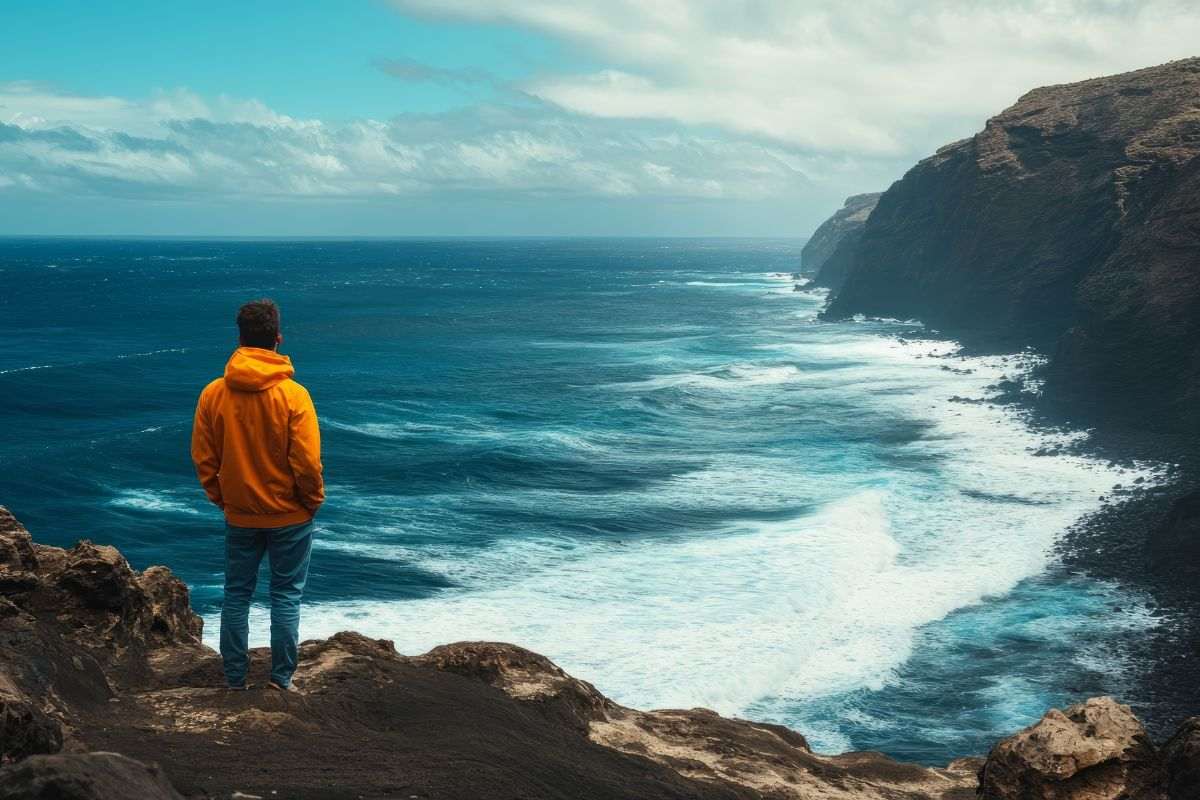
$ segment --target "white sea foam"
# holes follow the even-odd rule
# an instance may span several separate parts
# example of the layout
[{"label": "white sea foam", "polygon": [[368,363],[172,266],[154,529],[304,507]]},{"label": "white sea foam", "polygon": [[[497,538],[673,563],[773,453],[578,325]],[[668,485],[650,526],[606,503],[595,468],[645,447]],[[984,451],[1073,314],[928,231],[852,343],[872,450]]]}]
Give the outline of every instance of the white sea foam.
[{"label": "white sea foam", "polygon": [[453,426],[406,421],[402,422],[350,423],[334,418],[328,418],[322,421],[326,427],[356,433],[374,438],[388,440],[402,440],[430,436],[437,436],[463,443],[485,443],[495,445],[527,446],[549,450],[564,450],[593,453],[609,450],[609,446],[597,439],[576,431],[557,429],[507,429],[490,427],[484,420],[463,418],[461,424]]},{"label": "white sea foam", "polygon": [[[764,333],[759,360],[710,365],[680,350],[690,369],[604,387],[616,403],[629,396],[683,387],[726,409],[731,423],[779,406],[852,409],[853,418],[908,419],[920,430],[887,448],[897,467],[883,460],[841,471],[769,449],[726,452],[719,460],[607,499],[614,506],[653,500],[658,508],[694,511],[734,506],[774,513],[813,503],[815,509],[786,520],[724,523],[703,535],[675,535],[615,542],[529,537],[502,541],[486,550],[386,545],[386,532],[371,540],[326,542],[321,545],[402,560],[451,578],[456,587],[419,600],[328,603],[305,609],[302,635],[319,637],[347,627],[394,640],[401,651],[413,654],[455,639],[506,639],[544,653],[623,703],[646,707],[701,705],[734,714],[772,699],[793,704],[858,688],[885,687],[912,652],[918,629],[955,611],[1004,594],[1052,563],[1055,542],[1074,521],[1096,508],[1115,483],[1157,475],[1152,464],[1126,471],[1095,459],[1070,455],[1033,455],[1048,444],[1083,436],[1032,431],[1017,412],[986,400],[1000,378],[1022,378],[1033,362],[1029,356],[964,358],[952,342],[892,338],[858,325],[815,325]],[[592,497],[546,489],[487,495],[497,507],[595,508]],[[795,316],[810,320],[819,308],[823,292],[798,292]],[[570,430],[546,439],[579,449],[598,444],[595,438]],[[845,746],[839,730],[805,730],[827,748]],[[838,458],[837,448],[811,458]],[[1008,686],[1018,695],[1035,687]]]},{"label": "white sea foam", "polygon": [[[80,366],[88,362],[67,362],[59,364],[43,364],[0,370],[0,375],[14,373],[63,367],[73,367]],[[114,358],[120,360],[150,356],[168,353],[187,353],[187,348],[166,348],[157,350],[115,355]]]},{"label": "white sea foam", "polygon": [[34,365],[3,370],[0,370],[0,375],[5,374],[33,371],[52,368],[55,365],[46,364],[41,365]]},{"label": "white sea foam", "polygon": [[108,500],[108,505],[121,508],[147,512],[195,515],[201,513],[196,508],[173,498],[168,493],[149,490],[134,490],[121,490],[114,498]]},{"label": "white sea foam", "polygon": [[737,389],[749,386],[777,384],[795,380],[801,373],[795,365],[785,364],[764,366],[751,364],[736,363],[702,372],[690,372],[662,375],[651,379],[610,385],[614,388],[637,392],[680,387],[694,387],[724,390]]},{"label": "white sea foam", "polygon": [[187,348],[164,348],[155,350],[116,355],[116,359],[124,359],[137,358],[168,353],[187,353]]},{"label": "white sea foam", "polygon": [[387,439],[401,439],[410,437],[442,432],[447,430],[446,426],[433,425],[409,422],[395,423],[390,422],[382,423],[349,423],[333,418],[327,418],[321,422],[328,427],[355,433],[374,438]]},{"label": "white sea foam", "polygon": [[[944,372],[922,358],[950,351],[938,343],[860,343],[879,360],[871,374],[894,388],[924,389],[889,398],[924,411],[941,432],[916,447],[938,450],[949,461],[942,477],[950,490],[926,499],[882,488],[855,492],[809,516],[786,522],[747,524],[700,539],[585,546],[530,540],[500,545],[463,569],[461,556],[403,551],[389,554],[466,580],[469,588],[407,603],[363,602],[324,604],[305,613],[305,636],[327,635],[347,626],[395,639],[403,651],[417,653],[444,641],[473,638],[514,641],[552,655],[566,668],[587,676],[619,700],[641,706],[705,705],[730,714],[767,695],[800,698],[882,685],[909,655],[916,629],[962,607],[1010,590],[1019,580],[1046,568],[1055,538],[1117,480],[1116,471],[1088,459],[1068,456],[1034,457],[1027,451],[1041,440],[1007,412],[984,405],[945,406],[944,389],[981,390],[1002,367],[975,359],[970,375]],[[737,481],[757,492],[780,494],[779,474],[760,476],[716,468],[685,475],[659,490],[664,500],[704,497],[705,489]],[[881,368],[890,357],[893,370],[918,369],[908,381]]]},{"label": "white sea foam", "polygon": [[[324,604],[305,612],[304,636],[321,636],[352,626],[370,635],[394,638],[402,651],[416,653],[445,641],[474,638],[513,641],[552,655],[565,668],[588,677],[622,702],[649,707],[702,705],[733,714],[764,696],[812,697],[860,687],[880,687],[909,655],[916,629],[960,607],[1003,592],[1044,563],[1046,552],[1012,555],[1042,533],[1038,525],[1004,526],[1007,541],[996,542],[996,532],[947,527],[938,552],[926,552],[919,561],[904,558],[889,512],[899,499],[877,489],[851,495],[808,517],[782,523],[748,524],[701,539],[569,547],[536,540],[502,545],[473,564],[471,581],[477,588],[404,603],[366,602]],[[951,547],[955,534],[970,540],[969,546]]]}]

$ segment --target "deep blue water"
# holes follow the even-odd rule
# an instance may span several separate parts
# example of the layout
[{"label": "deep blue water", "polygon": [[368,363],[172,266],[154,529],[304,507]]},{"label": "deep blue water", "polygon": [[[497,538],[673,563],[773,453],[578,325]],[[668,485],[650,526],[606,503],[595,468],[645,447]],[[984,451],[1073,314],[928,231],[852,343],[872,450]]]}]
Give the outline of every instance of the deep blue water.
[{"label": "deep blue water", "polygon": [[[404,653],[463,638],[507,639],[544,653],[623,703],[647,707],[696,706],[793,725],[824,749],[875,749],[932,763],[984,751],[995,736],[1034,720],[1048,705],[1122,687],[1121,637],[1148,624],[1138,600],[1118,588],[1063,574],[1050,553],[1058,536],[1128,474],[1083,458],[1032,454],[1045,442],[1010,411],[976,402],[998,378],[1018,375],[1028,358],[960,358],[951,344],[924,339],[919,325],[892,321],[818,322],[821,293],[791,290],[800,242],[738,240],[154,241],[0,239],[0,497],[43,542],[65,545],[84,537],[119,546],[136,567],[165,562],[189,583],[213,641],[221,576],[221,522],[195,483],[187,452],[191,415],[198,389],[218,374],[235,342],[234,313],[245,299],[269,295],[283,306],[285,346],[321,415],[329,500],[320,517],[302,634],[317,637],[348,626],[393,639]],[[266,641],[260,610],[254,637]]]}]

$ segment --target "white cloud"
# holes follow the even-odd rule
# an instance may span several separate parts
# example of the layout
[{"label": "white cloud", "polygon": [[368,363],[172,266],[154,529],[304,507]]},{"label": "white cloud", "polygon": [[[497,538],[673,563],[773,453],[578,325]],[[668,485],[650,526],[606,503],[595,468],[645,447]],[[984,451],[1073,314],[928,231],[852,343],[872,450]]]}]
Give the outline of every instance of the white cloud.
[{"label": "white cloud", "polygon": [[[73,96],[26,84],[0,85],[0,170],[10,187],[109,194],[204,195],[263,197],[366,197],[438,192],[491,192],[679,198],[764,198],[794,192],[806,182],[798,168],[761,143],[691,135],[664,135],[652,126],[608,123],[545,106],[485,106],[439,115],[403,115],[388,121],[364,120],[338,124],[282,116],[259,102],[224,97],[208,100],[185,91],[161,93],[145,101]],[[644,165],[652,161],[662,168],[649,172]]]},{"label": "white cloud", "polygon": [[413,210],[422,196],[434,220],[444,198],[469,199],[473,207],[503,211],[517,201],[542,209],[567,208],[556,197],[605,204],[612,222],[628,211],[632,231],[647,217],[631,209],[662,209],[663,215],[692,215],[695,232],[761,230],[762,209],[769,209],[779,233],[806,234],[849,194],[884,188],[918,158],[979,128],[983,121],[1035,86],[1118,72],[1193,54],[1200,37],[1200,14],[1185,0],[862,0],[856,3],[812,0],[391,0],[400,10],[440,19],[523,27],[556,41],[592,68],[544,67],[514,84],[480,69],[435,67],[395,53],[364,54],[365,62],[405,83],[433,84],[484,102],[451,112],[338,122],[290,117],[256,100],[227,95],[201,96],[182,88],[146,97],[88,97],[29,82],[0,84],[0,200],[19,210],[31,190],[47,197],[197,198],[247,208],[263,199],[400,198]]},{"label": "white cloud", "polygon": [[923,155],[945,141],[965,135],[1032,87],[1134,69],[1196,54],[1200,23],[1195,3],[1184,0],[923,0],[919,1],[763,0],[573,0],[569,3],[529,0],[392,0],[399,9],[428,16],[524,26],[585,48],[608,66],[592,73],[545,75],[528,81],[525,90],[573,111],[608,118],[672,120],[683,124],[715,126],[742,135],[765,137],[782,146],[822,152],[891,157]]}]

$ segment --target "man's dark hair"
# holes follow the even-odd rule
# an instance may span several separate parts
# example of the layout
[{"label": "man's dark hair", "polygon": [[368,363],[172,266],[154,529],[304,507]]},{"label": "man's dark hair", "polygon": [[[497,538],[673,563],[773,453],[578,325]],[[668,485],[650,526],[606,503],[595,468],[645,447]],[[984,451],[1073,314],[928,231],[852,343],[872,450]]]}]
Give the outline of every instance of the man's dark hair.
[{"label": "man's dark hair", "polygon": [[280,311],[271,299],[262,299],[245,303],[239,310],[237,317],[241,345],[272,350],[276,346],[280,327]]}]

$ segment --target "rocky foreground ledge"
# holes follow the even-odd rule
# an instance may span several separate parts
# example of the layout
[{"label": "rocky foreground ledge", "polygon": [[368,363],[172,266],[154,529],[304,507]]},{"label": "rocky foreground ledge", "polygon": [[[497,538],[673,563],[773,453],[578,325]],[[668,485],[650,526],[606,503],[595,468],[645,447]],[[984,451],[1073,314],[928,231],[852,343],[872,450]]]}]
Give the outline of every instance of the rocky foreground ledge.
[{"label": "rocky foreground ledge", "polygon": [[[297,678],[303,693],[223,690],[218,655],[200,641],[201,620],[190,608],[186,586],[162,566],[134,572],[116,549],[82,542],[69,550],[39,545],[5,509],[0,509],[0,799],[337,798],[789,798],[832,800],[1118,800],[1193,800],[1200,797],[1200,718],[1191,718],[1163,747],[1155,747],[1128,708],[1104,697],[1046,715],[1039,723],[998,744],[987,759],[961,759],[940,770],[896,762],[878,753],[813,754],[802,735],[783,727],[724,718],[706,709],[642,711],[621,707],[541,656],[509,644],[457,642],[412,658],[398,654],[390,642],[347,632],[303,644]],[[255,651],[251,674],[265,683],[267,653]]]}]

